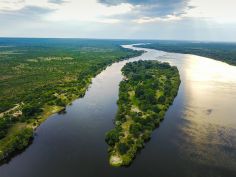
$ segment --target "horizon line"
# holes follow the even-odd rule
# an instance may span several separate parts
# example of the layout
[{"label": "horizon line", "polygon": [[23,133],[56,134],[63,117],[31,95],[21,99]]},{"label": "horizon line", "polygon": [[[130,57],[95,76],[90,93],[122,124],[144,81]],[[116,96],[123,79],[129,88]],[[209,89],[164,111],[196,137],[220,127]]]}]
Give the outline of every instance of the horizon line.
[{"label": "horizon line", "polygon": [[124,40],[129,41],[133,40],[138,41],[169,41],[186,42],[197,42],[214,43],[236,43],[236,41],[232,41],[214,40],[199,40],[181,39],[153,39],[131,38],[98,38],[80,37],[40,37],[30,36],[32,37],[24,36],[0,36],[0,40],[1,38],[10,39],[75,39],[92,40],[122,40],[120,41]]}]

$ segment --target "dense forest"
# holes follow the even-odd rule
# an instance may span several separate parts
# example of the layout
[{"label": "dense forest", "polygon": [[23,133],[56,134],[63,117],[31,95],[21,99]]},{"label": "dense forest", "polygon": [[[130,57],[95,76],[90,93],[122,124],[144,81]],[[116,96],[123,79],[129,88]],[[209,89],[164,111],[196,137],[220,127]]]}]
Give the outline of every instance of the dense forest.
[{"label": "dense forest", "polygon": [[176,41],[152,41],[151,43],[146,45],[142,45],[141,47],[155,49],[164,51],[169,52],[198,55],[204,57],[206,57],[225,62],[232,65],[236,65],[236,43],[222,43],[210,42],[212,43],[204,42],[196,42]]},{"label": "dense forest", "polygon": [[124,80],[120,84],[118,107],[118,111],[115,120],[115,128],[108,132],[107,132],[105,140],[109,146],[110,164],[116,166],[129,165],[132,161],[138,151],[143,148],[146,141],[149,140],[152,132],[160,123],[164,118],[165,113],[173,101],[177,94],[180,83],[180,78],[179,73],[176,67],[172,67],[167,63],[161,63],[157,61],[137,61],[139,62],[128,63],[123,67],[122,72],[124,76]]},{"label": "dense forest", "polygon": [[90,83],[92,78],[112,63],[118,61],[141,54],[142,52],[122,48],[120,45],[128,42],[125,41],[68,39],[21,39],[1,38],[0,41],[0,159],[4,159],[17,150],[21,150],[28,145],[33,136],[33,129],[35,128],[50,115],[64,109],[66,105],[70,103],[75,99],[84,95]]}]

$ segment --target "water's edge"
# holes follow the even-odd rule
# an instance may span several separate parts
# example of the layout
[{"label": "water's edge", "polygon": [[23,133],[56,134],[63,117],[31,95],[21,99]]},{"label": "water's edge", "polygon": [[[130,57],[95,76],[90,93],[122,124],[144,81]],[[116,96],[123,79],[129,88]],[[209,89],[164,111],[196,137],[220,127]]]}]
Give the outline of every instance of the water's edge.
[{"label": "water's edge", "polygon": [[[203,176],[214,177],[216,176],[227,177],[235,176],[236,156],[235,150],[236,144],[236,123],[235,119],[236,111],[234,107],[236,98],[236,68],[215,60],[205,58],[191,55],[174,54],[150,49],[135,48],[130,45],[122,47],[138,50],[146,50],[147,52],[138,57],[131,58],[128,60],[114,63],[92,79],[92,83],[89,87],[84,97],[76,100],[71,105],[67,106],[65,114],[55,114],[51,116],[37,128],[34,143],[30,146],[21,154],[15,157],[7,164],[0,166],[0,177],[49,177],[53,176],[62,177],[71,176],[92,177],[96,176],[111,177],[133,177],[138,176],[142,177],[146,176],[153,177],[157,175],[175,177],[199,177]],[[137,156],[130,167],[126,168],[114,168],[109,165],[107,149],[108,147],[104,140],[105,138],[105,133],[114,127],[113,120],[117,111],[117,104],[119,89],[119,84],[123,77],[120,70],[127,62],[132,62],[139,60],[157,60],[163,62],[168,62],[173,66],[177,66],[180,72],[181,80],[181,84],[176,98],[166,113],[165,118],[161,126],[154,131],[151,139]]]}]

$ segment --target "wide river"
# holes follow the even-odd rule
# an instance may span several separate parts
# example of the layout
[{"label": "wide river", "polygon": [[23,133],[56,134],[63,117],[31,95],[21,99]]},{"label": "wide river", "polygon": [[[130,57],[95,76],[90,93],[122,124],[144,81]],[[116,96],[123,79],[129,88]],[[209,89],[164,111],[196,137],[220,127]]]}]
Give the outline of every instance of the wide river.
[{"label": "wide river", "polygon": [[[74,103],[66,108],[67,113],[53,115],[37,129],[35,138],[32,145],[30,146],[22,153],[13,158],[8,164],[5,164],[0,167],[0,177],[159,177],[236,177],[236,67],[217,61],[207,58],[191,55],[187,55],[171,53],[148,49],[142,49],[146,51],[142,56],[133,58],[128,60],[113,64],[94,78],[90,87],[84,97],[73,102]],[[140,60],[156,60],[168,62],[172,65],[177,66],[180,72],[182,82],[178,94],[173,104],[167,112],[165,118],[160,127],[153,132],[151,140],[139,154],[130,167],[122,168],[114,168],[108,165],[108,159],[107,146],[104,140],[106,132],[114,127],[113,122],[117,109],[116,102],[118,98],[119,83],[122,79],[121,68],[128,62]],[[140,50],[131,46],[123,46],[125,47]]]}]

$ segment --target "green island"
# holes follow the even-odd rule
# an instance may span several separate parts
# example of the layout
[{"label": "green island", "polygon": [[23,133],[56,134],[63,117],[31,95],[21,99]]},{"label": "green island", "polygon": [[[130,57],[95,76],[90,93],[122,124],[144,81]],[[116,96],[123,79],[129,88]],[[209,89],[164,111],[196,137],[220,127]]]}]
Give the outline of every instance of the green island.
[{"label": "green island", "polygon": [[122,48],[120,45],[125,43],[124,41],[76,39],[47,39],[1,38],[0,43],[0,161],[9,158],[17,152],[22,150],[28,146],[33,138],[35,129],[51,115],[64,110],[66,105],[70,104],[75,98],[83,97],[93,77],[94,77],[112,63],[136,56],[141,55],[142,52]]},{"label": "green island", "polygon": [[115,120],[115,128],[106,133],[106,137],[105,140],[109,146],[108,150],[109,154],[109,163],[113,166],[126,166],[130,164],[136,155],[138,151],[144,147],[146,141],[150,139],[152,131],[157,127],[164,118],[165,113],[173,102],[173,101],[177,94],[180,83],[180,76],[177,68],[171,66],[167,63],[161,63],[157,61],[136,61],[138,62],[128,63],[121,69],[124,76],[124,80],[120,84],[118,106],[118,111]]}]

